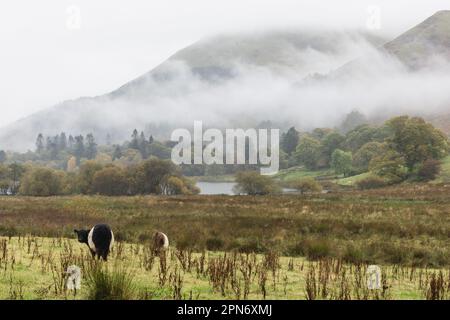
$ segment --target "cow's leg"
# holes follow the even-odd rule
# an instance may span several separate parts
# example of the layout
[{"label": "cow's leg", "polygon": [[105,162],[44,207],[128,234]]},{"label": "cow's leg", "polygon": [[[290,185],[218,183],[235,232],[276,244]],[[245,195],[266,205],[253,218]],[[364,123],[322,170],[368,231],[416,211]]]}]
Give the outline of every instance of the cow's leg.
[{"label": "cow's leg", "polygon": [[107,260],[107,258],[109,254],[109,250],[107,249],[103,251],[101,255],[104,261],[106,262]]}]

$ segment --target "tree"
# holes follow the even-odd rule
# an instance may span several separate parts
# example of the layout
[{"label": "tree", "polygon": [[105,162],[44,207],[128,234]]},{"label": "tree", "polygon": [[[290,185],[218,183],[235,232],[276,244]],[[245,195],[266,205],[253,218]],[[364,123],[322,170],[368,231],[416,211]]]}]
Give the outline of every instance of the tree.
[{"label": "tree", "polygon": [[340,128],[343,133],[346,133],[363,124],[367,123],[367,119],[366,118],[363,114],[356,110],[354,110],[348,114],[341,124]]},{"label": "tree", "polygon": [[255,171],[241,171],[236,174],[235,177],[236,184],[234,188],[234,192],[238,194],[257,195],[264,195],[276,193],[280,191],[279,187],[275,183],[270,177],[262,175]]},{"label": "tree", "polygon": [[351,152],[346,152],[342,150],[338,149],[336,149],[333,153],[331,157],[331,166],[335,171],[336,174],[343,174],[345,178],[346,177],[351,174],[352,168],[352,156]]},{"label": "tree", "polygon": [[132,193],[139,194],[160,194],[163,192],[162,187],[167,177],[172,176],[179,176],[180,173],[177,167],[169,160],[163,160],[152,158],[152,159],[145,161],[134,167],[130,168],[130,172],[131,178],[130,177]]},{"label": "tree", "polygon": [[58,149],[61,151],[66,150],[67,146],[67,138],[65,133],[63,132],[62,132],[59,137],[59,144]]},{"label": "tree", "polygon": [[301,139],[301,141],[297,147],[295,152],[293,156],[294,156],[295,160],[298,164],[302,164],[308,169],[312,170],[317,168],[317,164],[320,158],[321,152],[321,145],[319,141],[309,136],[306,136]]},{"label": "tree", "polygon": [[77,158],[77,165],[79,165],[80,161],[83,156],[85,152],[84,141],[84,137],[81,135],[75,137],[75,143],[73,149],[74,156]]},{"label": "tree", "polygon": [[0,165],[0,194],[3,195],[7,195],[9,191],[10,187],[10,180],[8,168],[6,166]]},{"label": "tree", "polygon": [[20,182],[23,176],[26,171],[24,166],[15,162],[8,166],[10,181],[10,191],[12,194],[16,194],[19,190],[20,184]]},{"label": "tree", "polygon": [[69,150],[69,151],[73,151],[75,144],[75,140],[72,135],[70,135],[68,141],[68,146],[67,146]]},{"label": "tree", "polygon": [[0,150],[0,164],[3,164],[7,159],[7,155],[5,151],[4,150]]},{"label": "tree", "polygon": [[130,143],[129,148],[135,149],[139,149],[139,140],[138,133],[137,129],[134,129],[134,130],[131,137],[132,139]]},{"label": "tree", "polygon": [[424,181],[431,181],[436,179],[439,174],[441,170],[441,162],[437,160],[433,159],[428,159],[422,163],[419,168],[417,174],[419,178],[420,179]]},{"label": "tree", "polygon": [[138,145],[140,151],[143,158],[144,159],[146,159],[148,156],[148,141],[146,140],[144,132],[142,131],[139,138]]},{"label": "tree", "polygon": [[396,151],[389,148],[387,151],[372,159],[369,165],[369,170],[373,172],[377,176],[387,179],[387,183],[398,183],[406,179],[408,171],[404,157]]},{"label": "tree", "polygon": [[39,133],[37,138],[36,141],[36,153],[40,155],[44,150],[44,138],[42,134],[43,133]]},{"label": "tree", "polygon": [[113,161],[117,159],[120,159],[122,156],[122,151],[120,146],[119,145],[115,145],[114,147],[113,156],[112,154],[112,159]]},{"label": "tree", "polygon": [[56,137],[47,137],[46,142],[46,149],[50,156],[51,161],[52,160],[56,160],[57,159],[58,151],[58,136],[54,136]]},{"label": "tree", "polygon": [[289,155],[293,152],[294,152],[296,148],[299,141],[299,132],[294,128],[296,127],[291,127],[287,132],[282,134],[281,140],[281,144],[280,142],[281,149]]},{"label": "tree", "polygon": [[102,170],[102,165],[92,160],[89,160],[84,163],[80,168],[78,176],[77,183],[79,191],[83,194],[89,194],[93,193],[93,178],[98,171]]},{"label": "tree", "polygon": [[375,142],[368,142],[359,149],[354,155],[353,160],[353,164],[358,170],[363,171],[368,171],[371,160],[387,151],[387,145],[383,143]]},{"label": "tree", "polygon": [[450,148],[448,138],[439,130],[435,128],[430,124],[426,122],[421,118],[417,117],[410,118],[407,116],[402,116],[391,119],[387,123],[392,132],[392,136],[388,139],[394,149],[404,157],[406,165],[411,172],[414,166],[423,162],[428,159],[434,159],[439,160],[448,155]]},{"label": "tree", "polygon": [[327,166],[330,163],[332,154],[336,149],[340,148],[345,139],[345,137],[340,134],[336,132],[331,132],[324,137],[321,142],[322,148],[322,154],[324,155]]},{"label": "tree", "polygon": [[[362,146],[369,142],[376,141],[375,137],[379,138],[378,137],[380,129],[372,127],[368,125],[361,125],[348,132],[345,137],[345,141],[343,142],[343,146],[353,152],[353,153],[360,149]],[[378,140],[383,141],[384,139]]]},{"label": "tree", "polygon": [[125,195],[128,193],[129,183],[126,175],[123,169],[119,168],[115,166],[110,166],[97,171],[94,175],[92,183],[92,189],[94,193],[110,196],[114,196]]},{"label": "tree", "polygon": [[312,131],[311,136],[314,138],[321,141],[323,139],[329,134],[333,132],[333,129],[327,128],[316,128]]},{"label": "tree", "polygon": [[90,160],[95,158],[97,154],[97,145],[94,137],[91,133],[86,136],[86,143],[85,154],[87,159],[91,159]]},{"label": "tree", "polygon": [[67,162],[67,166],[66,167],[68,168],[66,168],[68,172],[74,172],[76,170],[77,166],[77,161],[75,157],[73,155],[72,158],[71,156]]},{"label": "tree", "polygon": [[21,182],[20,189],[20,193],[24,195],[33,196],[51,196],[61,194],[61,176],[54,170],[47,168],[34,168],[27,171],[24,176]]},{"label": "tree", "polygon": [[160,143],[155,141],[156,142],[154,142],[148,146],[148,156],[153,156],[162,159],[170,159],[171,155],[171,149]]}]

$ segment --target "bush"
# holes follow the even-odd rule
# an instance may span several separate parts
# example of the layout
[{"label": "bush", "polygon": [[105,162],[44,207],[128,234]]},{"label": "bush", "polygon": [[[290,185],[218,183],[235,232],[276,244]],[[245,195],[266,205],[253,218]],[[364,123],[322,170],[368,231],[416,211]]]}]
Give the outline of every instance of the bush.
[{"label": "bush", "polygon": [[262,195],[271,194],[275,193],[280,192],[280,189],[270,177],[261,175],[258,172],[250,171],[248,172],[238,172],[236,175],[236,185],[234,191],[239,194],[258,195]]},{"label": "bush", "polygon": [[429,159],[425,161],[424,161],[420,166],[417,173],[419,179],[423,181],[430,181],[436,179],[441,170],[441,165],[440,161],[433,159]]},{"label": "bush", "polygon": [[302,194],[307,192],[311,193],[320,192],[322,191],[322,187],[315,179],[311,178],[306,178],[298,180],[289,182],[287,187],[297,190]]},{"label": "bush", "polygon": [[197,194],[200,190],[193,184],[187,179],[180,176],[170,176],[161,183],[161,190],[162,194],[171,195],[177,195],[182,194],[186,195]]},{"label": "bush", "polygon": [[24,176],[21,181],[21,184],[19,192],[24,195],[33,196],[50,196],[57,195],[61,194],[61,180],[64,173],[62,172],[58,172],[52,169],[46,168],[35,168],[26,172]]},{"label": "bush", "polygon": [[365,263],[369,262],[366,256],[366,252],[362,249],[352,244],[351,244],[346,247],[346,248],[343,254],[342,258],[345,262],[350,263],[356,264],[361,263]]},{"label": "bush", "polygon": [[222,239],[215,237],[211,238],[208,238],[206,241],[206,246],[207,250],[214,251],[215,251],[223,249],[224,245],[224,241]]},{"label": "bush", "polygon": [[361,190],[373,189],[385,187],[388,183],[383,178],[375,176],[372,176],[365,178],[356,182],[357,187]]},{"label": "bush", "polygon": [[92,183],[92,189],[94,193],[110,196],[126,195],[128,193],[129,185],[128,180],[125,174],[121,168],[110,166],[112,167],[107,167],[95,173]]},{"label": "bush", "polygon": [[107,265],[101,262],[94,261],[88,269],[87,274],[88,300],[132,300],[135,292],[132,273],[126,270],[125,268],[116,266],[111,270],[109,270]]},{"label": "bush", "polygon": [[331,243],[325,239],[304,239],[297,243],[294,247],[290,248],[290,252],[296,255],[300,255],[305,256],[310,260],[317,260],[333,256]]}]

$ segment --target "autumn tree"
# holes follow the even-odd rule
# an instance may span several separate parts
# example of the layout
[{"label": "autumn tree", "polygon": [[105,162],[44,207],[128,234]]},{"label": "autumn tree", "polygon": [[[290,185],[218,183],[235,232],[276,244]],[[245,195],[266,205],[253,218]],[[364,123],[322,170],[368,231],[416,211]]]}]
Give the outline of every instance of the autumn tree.
[{"label": "autumn tree", "polygon": [[302,164],[307,168],[311,170],[316,169],[319,160],[321,155],[321,146],[320,141],[308,136],[304,136],[301,140],[299,144],[296,148],[296,150],[293,156],[298,164]]},{"label": "autumn tree", "polygon": [[391,119],[387,123],[392,132],[392,136],[388,140],[394,149],[404,157],[406,165],[410,171],[414,168],[414,166],[423,162],[428,159],[434,159],[438,160],[443,158],[449,153],[450,147],[447,136],[442,132],[423,120],[422,118],[414,117],[402,116]]},{"label": "autumn tree", "polygon": [[352,156],[351,152],[346,152],[342,150],[338,149],[336,149],[333,153],[331,159],[331,166],[335,171],[336,174],[343,174],[345,178],[346,177],[350,175],[352,170]]}]

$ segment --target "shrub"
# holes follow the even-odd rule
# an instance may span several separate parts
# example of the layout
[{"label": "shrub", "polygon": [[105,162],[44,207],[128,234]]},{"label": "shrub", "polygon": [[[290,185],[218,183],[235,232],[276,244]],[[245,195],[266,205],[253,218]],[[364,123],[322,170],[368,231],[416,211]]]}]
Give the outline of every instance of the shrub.
[{"label": "shrub", "polygon": [[211,238],[208,238],[206,241],[206,246],[207,250],[214,251],[215,251],[223,249],[224,245],[224,241],[222,239],[215,237]]},{"label": "shrub", "polygon": [[370,176],[368,177],[360,180],[356,182],[357,187],[362,190],[373,189],[385,187],[387,184],[385,180],[383,178],[375,176]]},{"label": "shrub", "polygon": [[342,258],[345,262],[357,264],[360,263],[365,263],[369,261],[366,257],[366,252],[362,249],[352,244],[351,244],[346,247],[346,248],[343,254]]},{"label": "shrub", "polygon": [[187,195],[196,194],[200,191],[195,185],[185,178],[180,176],[170,176],[161,183],[161,193],[168,195],[176,195],[183,194]]},{"label": "shrub", "polygon": [[21,194],[31,196],[51,196],[61,194],[61,178],[64,173],[59,173],[53,169],[45,168],[34,168],[25,173],[25,174],[21,181],[20,192]]},{"label": "shrub", "polygon": [[88,290],[88,300],[129,300],[134,298],[135,288],[133,284],[133,278],[132,273],[122,267],[115,265],[112,270],[109,270],[107,265],[101,262],[94,261],[88,268],[86,277]]},{"label": "shrub", "polygon": [[324,258],[333,256],[331,243],[325,239],[304,239],[298,243],[295,247],[289,251],[294,252],[297,254],[306,256],[310,260],[318,260]]},{"label": "shrub", "polygon": [[95,173],[92,183],[92,189],[94,193],[110,196],[127,195],[129,186],[128,180],[125,174],[121,168],[111,166],[103,169]]},{"label": "shrub", "polygon": [[288,183],[288,187],[297,190],[302,194],[308,192],[312,193],[316,192],[320,192],[322,191],[322,187],[315,179],[311,178],[306,178],[294,181]]},{"label": "shrub", "polygon": [[279,188],[272,179],[266,176],[260,175],[258,172],[250,171],[248,172],[238,172],[236,175],[236,185],[234,191],[239,194],[258,195],[263,195],[276,193],[280,191]]},{"label": "shrub", "polygon": [[421,164],[418,170],[417,174],[420,180],[426,181],[430,181],[436,179],[441,170],[441,165],[440,161],[433,159],[428,159]]}]

